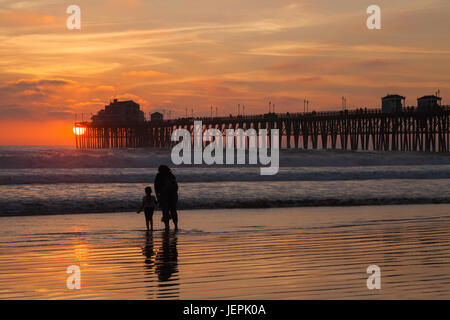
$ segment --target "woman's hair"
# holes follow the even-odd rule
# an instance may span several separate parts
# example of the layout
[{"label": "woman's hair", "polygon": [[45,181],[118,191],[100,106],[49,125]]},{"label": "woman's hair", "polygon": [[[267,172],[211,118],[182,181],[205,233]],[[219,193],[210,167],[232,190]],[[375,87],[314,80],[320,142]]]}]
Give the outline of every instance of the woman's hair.
[{"label": "woman's hair", "polygon": [[163,175],[167,175],[167,174],[171,173],[171,169],[168,166],[164,165],[160,165],[158,169],[158,172]]},{"label": "woman's hair", "polygon": [[148,186],[148,187],[145,188],[145,192],[146,194],[150,194],[152,192],[152,188]]}]

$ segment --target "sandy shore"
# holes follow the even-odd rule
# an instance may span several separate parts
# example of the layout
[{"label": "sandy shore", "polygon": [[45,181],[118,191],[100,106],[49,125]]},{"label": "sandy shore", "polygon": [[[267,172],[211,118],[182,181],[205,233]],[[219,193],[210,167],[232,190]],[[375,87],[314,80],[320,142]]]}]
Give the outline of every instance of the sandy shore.
[{"label": "sandy shore", "polygon": [[[295,208],[271,209],[180,211],[181,231],[165,233],[161,228],[160,211],[155,216],[157,229],[152,233],[145,232],[144,216],[130,213],[11,217],[0,217],[0,299],[316,299],[343,299],[450,298],[450,204],[435,205]],[[368,290],[366,268],[374,264],[381,268],[381,290]],[[68,290],[66,268],[71,265],[79,266],[81,271],[81,289]]]}]

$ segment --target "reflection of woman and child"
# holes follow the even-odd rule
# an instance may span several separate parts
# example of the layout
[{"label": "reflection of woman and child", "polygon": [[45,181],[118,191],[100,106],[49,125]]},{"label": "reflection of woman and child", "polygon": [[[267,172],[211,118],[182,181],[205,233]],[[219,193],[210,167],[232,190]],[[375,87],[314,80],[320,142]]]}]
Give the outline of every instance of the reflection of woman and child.
[{"label": "reflection of woman and child", "polygon": [[177,231],[178,229],[178,216],[176,208],[178,197],[178,185],[175,177],[168,166],[161,165],[158,170],[154,183],[156,198],[152,194],[152,187],[146,187],[145,190],[146,195],[143,197],[142,204],[137,213],[139,213],[144,209],[147,229],[153,231],[153,214],[157,204],[158,204],[162,210],[162,220],[165,225],[165,229],[169,230],[169,222],[171,218]]},{"label": "reflection of woman and child", "polygon": [[[145,257],[144,263],[147,270],[146,272],[151,280],[153,272],[157,275],[159,283],[158,287],[162,290],[159,294],[166,297],[177,298],[178,277],[171,277],[175,274],[176,275],[178,271],[177,233],[176,231],[164,230],[162,233],[162,241],[160,247],[156,249],[154,244],[153,233],[149,231],[146,232],[146,239],[145,244],[142,248],[142,253]],[[153,296],[154,288],[150,285],[151,290],[149,292]]]}]

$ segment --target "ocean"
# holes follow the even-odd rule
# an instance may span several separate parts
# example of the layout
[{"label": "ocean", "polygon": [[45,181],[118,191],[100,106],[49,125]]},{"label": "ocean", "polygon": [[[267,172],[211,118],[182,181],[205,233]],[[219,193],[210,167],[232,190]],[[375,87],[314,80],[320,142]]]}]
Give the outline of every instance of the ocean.
[{"label": "ocean", "polygon": [[259,175],[259,166],[239,165],[207,166],[174,166],[170,158],[170,150],[155,149],[80,150],[73,147],[19,146],[1,146],[0,151],[0,212],[1,216],[134,211],[139,206],[145,185],[152,186],[158,165],[165,164],[171,167],[179,183],[180,209],[257,208],[280,207],[372,205],[450,203],[450,155],[435,153],[391,152],[324,150],[280,150],[280,172],[272,177]]}]

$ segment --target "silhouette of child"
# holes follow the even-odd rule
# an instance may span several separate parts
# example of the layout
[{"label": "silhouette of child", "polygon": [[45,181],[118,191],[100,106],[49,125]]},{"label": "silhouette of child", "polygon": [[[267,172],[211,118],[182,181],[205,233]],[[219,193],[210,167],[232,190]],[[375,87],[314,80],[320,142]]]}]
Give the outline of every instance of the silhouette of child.
[{"label": "silhouette of child", "polygon": [[[153,215],[157,202],[155,196],[151,195],[152,193],[152,188],[150,187],[146,187],[145,190],[146,195],[143,197],[142,204],[138,211],[137,210],[138,215],[142,210],[144,210],[147,230],[153,231]],[[149,222],[151,227],[149,230],[149,224]]]}]

